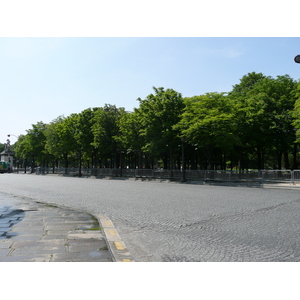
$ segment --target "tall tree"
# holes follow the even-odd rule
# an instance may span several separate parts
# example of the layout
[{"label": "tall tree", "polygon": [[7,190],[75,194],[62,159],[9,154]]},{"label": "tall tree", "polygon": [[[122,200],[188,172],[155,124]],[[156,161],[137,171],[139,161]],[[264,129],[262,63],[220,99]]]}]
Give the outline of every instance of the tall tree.
[{"label": "tall tree", "polygon": [[142,150],[145,145],[145,139],[141,132],[142,128],[142,123],[139,110],[135,108],[134,112],[130,113],[123,114],[119,121],[120,131],[120,135],[116,137],[116,138],[126,150],[129,155],[132,154],[135,156],[135,165],[134,167],[138,166],[138,168],[142,168],[143,164],[142,162],[143,154],[143,150]]},{"label": "tall tree", "polygon": [[98,108],[88,108],[79,113],[76,128],[77,128],[75,136],[77,142],[80,146],[80,148],[82,151],[83,156],[88,163],[88,167],[90,166],[90,162],[92,162],[92,166],[95,167],[96,163],[96,154],[97,152],[95,146],[93,145],[94,139],[94,135],[92,129],[96,121],[95,116],[95,112],[100,109]]},{"label": "tall tree", "polygon": [[48,125],[45,131],[46,140],[45,147],[46,151],[51,154],[53,155],[54,159],[58,160],[62,158],[62,157],[65,152],[63,146],[62,148],[63,142],[62,137],[60,133],[59,129],[62,123],[64,122],[65,118],[64,116],[59,116]]},{"label": "tall tree", "polygon": [[72,114],[66,118],[62,116],[59,117],[50,123],[48,130],[45,132],[47,139],[46,145],[46,149],[58,159],[63,158],[65,164],[66,172],[69,165],[69,159],[74,156],[74,154],[79,153],[79,146],[75,137],[76,131],[78,126],[77,124],[78,118],[78,114]]},{"label": "tall tree", "polygon": [[29,140],[29,138],[28,134],[24,135],[21,135],[19,136],[17,141],[15,144],[15,154],[18,159],[20,159],[21,163],[25,169],[25,173],[26,173],[29,159],[32,159],[32,152]]},{"label": "tall tree", "polygon": [[45,164],[45,160],[47,159],[46,155],[47,153],[45,150],[45,145],[46,141],[45,132],[47,125],[41,121],[36,124],[32,124],[32,129],[27,130],[30,148],[32,152],[32,155],[34,163]]},{"label": "tall tree", "polygon": [[288,157],[291,152],[293,152],[293,145],[296,139],[293,125],[292,124],[292,114],[295,102],[296,87],[297,83],[290,76],[286,75],[284,76],[277,76],[277,78],[266,78],[259,83],[256,88],[258,92],[266,94],[265,111],[265,121],[268,120],[268,125],[267,129],[271,147],[269,150],[270,155],[275,154],[277,159],[277,168],[282,169],[282,155],[284,155],[284,161],[286,170],[290,168],[290,162]]},{"label": "tall tree", "polygon": [[111,167],[118,168],[120,163],[119,159],[122,149],[120,143],[116,137],[120,135],[119,120],[125,112],[125,108],[118,108],[114,105],[105,104],[104,108],[100,108],[95,111],[93,120],[92,131],[94,136],[94,140],[92,144],[99,152],[102,159]]},{"label": "tall tree", "polygon": [[[295,100],[295,81],[287,75],[283,76],[279,76],[275,79],[269,76],[267,77],[260,74],[250,73],[243,77],[240,85],[235,85],[233,91],[228,94],[236,102],[237,112],[237,118],[243,147],[242,148],[243,155],[248,154],[246,161],[254,150],[257,158],[257,163],[256,168],[261,169],[270,166],[274,168],[281,168],[281,163],[282,153],[285,157],[285,167],[289,167],[288,154],[291,150],[291,147],[295,138],[293,133],[292,122],[292,116],[291,114]],[[249,82],[248,86],[245,82]]]},{"label": "tall tree", "polygon": [[[264,164],[265,139],[264,134],[264,130],[262,127],[264,120],[264,95],[258,94],[252,91],[258,82],[267,77],[261,73],[252,72],[242,77],[239,84],[234,85],[232,91],[227,95],[235,102],[238,130],[239,128],[238,135],[241,140],[241,146],[237,148],[239,160],[239,166],[241,170],[247,169],[250,167],[254,167],[261,169]],[[256,166],[250,166],[249,163],[250,156],[254,154],[252,153],[255,152],[256,160]]]},{"label": "tall tree", "polygon": [[207,94],[185,99],[186,108],[179,123],[175,127],[180,129],[182,135],[188,143],[189,143],[203,149],[207,158],[208,164],[207,169],[215,169],[216,154],[218,154],[223,156],[222,162],[220,162],[220,168],[226,168],[226,154],[229,155],[233,150],[235,146],[240,144],[240,141],[236,133],[236,123],[235,119],[234,108],[228,97],[223,93],[207,93]]},{"label": "tall tree", "polygon": [[292,114],[293,118],[293,122],[294,130],[296,137],[294,151],[294,168],[297,169],[298,167],[298,165],[296,157],[298,151],[297,150],[297,145],[299,145],[300,143],[300,81],[299,79],[296,86],[295,97],[296,101],[295,99],[294,109]]},{"label": "tall tree", "polygon": [[184,106],[183,99],[181,94],[172,89],[157,88],[153,87],[155,93],[148,95],[144,100],[137,98],[140,103],[139,111],[142,125],[141,133],[145,138],[145,143],[144,150],[153,156],[162,158],[164,162],[164,168],[168,167],[172,169],[174,166],[173,162],[174,154],[179,151],[178,146],[181,142],[179,137],[178,130],[172,127],[179,122]]}]

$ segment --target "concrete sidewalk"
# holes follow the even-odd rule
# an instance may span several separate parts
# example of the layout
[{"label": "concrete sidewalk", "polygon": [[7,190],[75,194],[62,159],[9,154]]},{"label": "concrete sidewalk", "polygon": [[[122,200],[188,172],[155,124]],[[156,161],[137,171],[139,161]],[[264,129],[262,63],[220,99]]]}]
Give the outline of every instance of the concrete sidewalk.
[{"label": "concrete sidewalk", "polygon": [[0,205],[0,262],[108,262],[117,261],[110,250],[102,229],[97,218],[90,214],[69,209],[36,202],[30,199],[24,199],[8,195],[1,194]]}]

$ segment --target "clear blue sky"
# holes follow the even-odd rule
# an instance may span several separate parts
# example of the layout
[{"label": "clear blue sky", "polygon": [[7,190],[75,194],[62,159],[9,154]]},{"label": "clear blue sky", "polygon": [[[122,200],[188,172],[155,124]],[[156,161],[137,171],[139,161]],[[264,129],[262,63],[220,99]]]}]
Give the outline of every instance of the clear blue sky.
[{"label": "clear blue sky", "polygon": [[[261,72],[266,75],[274,77],[287,74],[297,81],[300,77],[300,64],[293,63],[294,56],[300,53],[300,38],[294,37],[245,38],[233,37],[190,37],[130,37],[95,37],[45,38],[31,37],[11,38],[1,37],[0,42],[0,97],[2,106],[1,117],[0,142],[5,143],[8,133],[16,135],[25,134],[27,129],[39,121],[48,123],[60,115],[68,116],[72,113],[78,113],[89,107],[100,107],[107,103],[122,107],[129,111],[138,106],[137,97],[144,98],[153,91],[151,86],[175,89],[185,97],[203,94],[207,92],[229,92],[234,84],[238,83],[242,76],[250,72]],[[12,136],[10,141],[14,143],[16,139]]]}]

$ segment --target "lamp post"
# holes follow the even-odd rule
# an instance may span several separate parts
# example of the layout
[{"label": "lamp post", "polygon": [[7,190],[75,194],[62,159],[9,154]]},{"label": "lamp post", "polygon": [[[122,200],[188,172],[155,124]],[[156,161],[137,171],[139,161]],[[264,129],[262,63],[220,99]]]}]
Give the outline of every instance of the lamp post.
[{"label": "lamp post", "polygon": [[125,150],[120,149],[120,177],[123,177],[123,169],[122,171],[123,158],[122,154],[125,153]]},{"label": "lamp post", "polygon": [[182,136],[181,140],[182,154],[182,177],[181,182],[186,182],[186,178],[185,174],[186,176],[185,171],[186,171],[185,168],[185,160],[184,145],[184,139]]},{"label": "lamp post", "polygon": [[10,174],[11,170],[11,165],[10,150],[10,141],[11,140],[7,139],[6,150],[7,150],[8,158],[8,171]]},{"label": "lamp post", "polygon": [[79,147],[79,172],[78,176],[81,177],[82,177],[82,169],[81,171],[82,165],[82,147]]},{"label": "lamp post", "polygon": [[35,163],[34,153],[32,151],[31,156],[32,154],[31,163],[31,174],[34,173],[34,169]]},{"label": "lamp post", "polygon": [[298,56],[295,56],[294,60],[296,63],[300,63],[300,55],[296,55]]}]

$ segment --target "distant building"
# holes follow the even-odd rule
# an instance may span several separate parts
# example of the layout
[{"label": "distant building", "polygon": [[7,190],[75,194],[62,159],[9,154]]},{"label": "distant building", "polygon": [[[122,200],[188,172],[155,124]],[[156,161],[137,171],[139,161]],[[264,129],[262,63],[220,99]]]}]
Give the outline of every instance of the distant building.
[{"label": "distant building", "polygon": [[10,150],[10,142],[8,138],[6,145],[5,143],[5,150],[0,153],[1,159],[1,161],[9,162],[12,168],[13,164],[14,156],[15,155],[13,151]]}]

